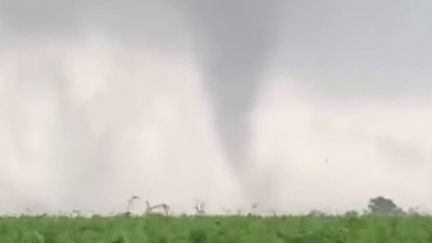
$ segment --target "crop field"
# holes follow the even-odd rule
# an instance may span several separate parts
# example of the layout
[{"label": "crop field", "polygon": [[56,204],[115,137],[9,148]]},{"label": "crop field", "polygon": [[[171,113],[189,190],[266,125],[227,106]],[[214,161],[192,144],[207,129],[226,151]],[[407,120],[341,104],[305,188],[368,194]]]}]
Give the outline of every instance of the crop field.
[{"label": "crop field", "polygon": [[119,216],[113,217],[54,217],[42,216],[34,217],[25,216],[21,217],[4,217],[0,219],[0,243],[11,243],[17,242],[34,243],[143,243],[147,242],[162,243],[179,243],[183,242],[198,243],[281,243],[285,242],[304,243],[356,242],[361,243],[396,243],[400,242],[409,243],[427,243],[432,242],[432,217],[420,216],[397,216],[389,217],[367,216],[296,216],[274,217],[242,216],[188,216],[172,217],[156,216],[134,217]]}]

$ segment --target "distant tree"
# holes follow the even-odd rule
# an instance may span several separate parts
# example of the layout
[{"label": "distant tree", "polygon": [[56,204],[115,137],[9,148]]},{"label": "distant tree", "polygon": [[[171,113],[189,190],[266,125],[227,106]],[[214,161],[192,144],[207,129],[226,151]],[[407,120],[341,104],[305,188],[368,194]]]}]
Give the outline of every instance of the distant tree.
[{"label": "distant tree", "polygon": [[368,206],[369,210],[370,213],[380,215],[398,215],[403,214],[403,210],[396,205],[393,201],[393,200],[381,196],[374,198],[370,199]]},{"label": "distant tree", "polygon": [[359,212],[354,210],[349,210],[351,211],[346,211],[344,215],[347,217],[359,217],[360,215],[360,213]]},{"label": "distant tree", "polygon": [[407,215],[414,216],[420,216],[423,214],[420,212],[420,208],[418,207],[412,207],[408,209],[407,214]]},{"label": "distant tree", "polygon": [[325,217],[326,215],[326,213],[322,211],[314,209],[312,210],[308,213],[308,216],[313,217]]}]

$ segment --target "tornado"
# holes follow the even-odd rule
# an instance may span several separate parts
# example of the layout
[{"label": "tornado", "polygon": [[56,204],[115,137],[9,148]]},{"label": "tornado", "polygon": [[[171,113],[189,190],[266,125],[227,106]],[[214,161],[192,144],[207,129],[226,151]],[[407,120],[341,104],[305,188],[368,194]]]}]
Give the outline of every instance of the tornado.
[{"label": "tornado", "polygon": [[271,53],[274,49],[277,26],[277,10],[281,4],[274,0],[266,1],[252,0],[221,0],[217,1],[209,0],[202,0],[193,4],[192,10],[194,33],[198,59],[202,69],[202,75],[205,88],[213,106],[215,116],[214,120],[226,158],[233,163],[240,164],[245,162],[248,142],[250,137],[249,124],[249,116],[254,106],[257,95],[264,78],[263,74],[270,61]]}]

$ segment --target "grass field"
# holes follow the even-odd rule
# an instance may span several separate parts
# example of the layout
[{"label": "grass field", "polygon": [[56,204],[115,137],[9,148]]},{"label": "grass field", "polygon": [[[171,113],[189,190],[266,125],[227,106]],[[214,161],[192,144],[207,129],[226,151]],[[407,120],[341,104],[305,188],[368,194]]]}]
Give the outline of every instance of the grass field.
[{"label": "grass field", "polygon": [[144,217],[128,217],[124,216],[110,217],[77,218],[59,217],[44,217],[5,217],[0,219],[0,243],[11,243],[17,242],[33,243],[120,243],[124,242],[137,243],[152,242],[156,243],[181,242],[202,243],[206,242],[223,243],[271,243],[275,242],[311,243],[330,242],[387,243],[428,243],[432,242],[432,217],[412,216],[387,217],[361,216],[337,216],[314,217],[310,216],[286,217],[229,216],[223,217],[195,217],[191,216],[177,217],[150,216]]}]

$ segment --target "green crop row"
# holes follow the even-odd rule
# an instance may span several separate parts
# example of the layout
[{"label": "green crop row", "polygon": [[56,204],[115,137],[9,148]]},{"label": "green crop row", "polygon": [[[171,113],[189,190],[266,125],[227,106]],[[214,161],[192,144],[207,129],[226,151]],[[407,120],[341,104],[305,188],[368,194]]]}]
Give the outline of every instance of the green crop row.
[{"label": "green crop row", "polygon": [[6,217],[0,218],[0,243],[11,243],[113,243],[143,243],[147,242],[162,243],[206,243],[281,243],[285,242],[302,243],[340,243],[344,242],[353,243],[428,243],[432,242],[432,217],[420,216],[323,216],[319,217],[307,216],[266,217],[250,216],[193,216],[171,217],[156,216],[136,217],[119,216],[115,217],[106,217],[76,218],[39,216],[41,217]]}]

